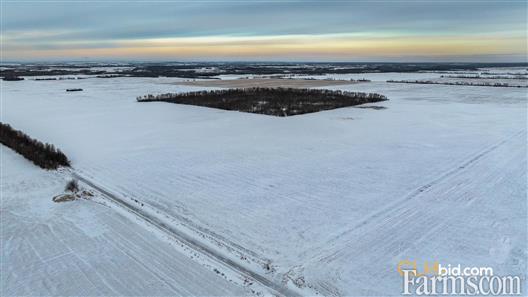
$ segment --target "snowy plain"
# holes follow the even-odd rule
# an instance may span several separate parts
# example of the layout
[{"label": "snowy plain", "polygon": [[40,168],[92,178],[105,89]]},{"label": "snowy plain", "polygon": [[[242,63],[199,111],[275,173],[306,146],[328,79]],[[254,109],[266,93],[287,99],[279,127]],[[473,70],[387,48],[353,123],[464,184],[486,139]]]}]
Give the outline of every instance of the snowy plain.
[{"label": "snowy plain", "polygon": [[[330,87],[336,89],[382,93],[389,101],[373,104],[386,109],[348,108],[284,118],[165,103],[136,103],[135,98],[140,95],[203,89],[175,84],[178,78],[128,78],[3,82],[2,97],[2,120],[34,137],[57,145],[72,159],[74,170],[116,194],[142,203],[209,236],[205,239],[219,244],[218,249],[251,259],[248,264],[276,282],[306,288],[325,295],[400,295],[401,279],[395,269],[399,260],[435,261],[472,266],[492,266],[497,273],[526,275],[527,266],[526,157],[526,91],[522,89],[431,85],[389,84],[384,82],[397,74],[358,75],[374,82]],[[3,190],[5,201],[23,194],[19,191]],[[66,93],[66,88],[83,88],[84,92]],[[16,270],[11,263],[2,263],[4,269]],[[21,286],[32,284],[31,280],[17,280]],[[17,256],[18,249],[2,249]],[[414,75],[399,75],[400,79],[412,79]],[[89,216],[92,206],[87,206],[84,215]],[[440,74],[425,73],[418,76],[436,76]],[[51,196],[42,199],[51,204]]]},{"label": "snowy plain", "polygon": [[64,174],[42,170],[9,149],[1,147],[2,180],[0,184],[2,194],[1,219],[2,230],[0,239],[2,244],[0,296],[137,296],[141,295],[204,296],[249,295],[243,288],[230,282],[194,261],[164,240],[128,218],[93,200],[78,200],[74,202],[54,203],[50,197],[61,194],[67,181]]}]

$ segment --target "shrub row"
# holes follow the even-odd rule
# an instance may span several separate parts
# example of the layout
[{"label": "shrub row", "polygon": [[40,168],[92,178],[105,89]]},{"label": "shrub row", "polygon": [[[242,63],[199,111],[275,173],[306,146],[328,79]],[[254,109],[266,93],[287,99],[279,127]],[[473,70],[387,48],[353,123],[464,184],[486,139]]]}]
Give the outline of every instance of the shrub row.
[{"label": "shrub row", "polygon": [[0,143],[12,149],[34,163],[36,165],[45,169],[56,169],[60,166],[70,167],[70,162],[66,156],[59,149],[55,148],[52,144],[44,143],[32,138],[20,131],[14,129],[9,125],[0,122]]},{"label": "shrub row", "polygon": [[524,88],[528,88],[528,86],[524,85],[513,85],[506,83],[501,83],[497,82],[497,83],[482,82],[478,83],[466,82],[459,82],[461,81],[453,82],[444,82],[420,80],[387,80],[387,83],[397,83],[420,84],[432,84],[445,85],[468,86],[476,86],[499,87],[509,87]]},{"label": "shrub row", "polygon": [[193,92],[176,94],[171,93],[156,95],[147,95],[136,98],[138,102],[146,102],[159,101],[182,104],[202,106],[227,110],[232,110],[277,116],[289,116],[315,112],[387,100],[385,96],[379,94],[371,93],[337,91],[317,89],[275,88],[260,88],[229,89]]},{"label": "shrub row", "polygon": [[485,76],[477,75],[442,75],[439,77],[444,78],[453,78],[474,79],[505,79],[524,80],[528,80],[528,77],[519,75],[517,76],[513,76],[493,75],[483,75]]}]

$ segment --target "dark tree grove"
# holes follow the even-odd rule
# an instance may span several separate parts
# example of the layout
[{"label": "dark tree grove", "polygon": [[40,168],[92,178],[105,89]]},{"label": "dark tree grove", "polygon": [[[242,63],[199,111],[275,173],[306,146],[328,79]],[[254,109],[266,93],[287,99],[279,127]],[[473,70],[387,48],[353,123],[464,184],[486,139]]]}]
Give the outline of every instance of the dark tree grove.
[{"label": "dark tree grove", "polygon": [[176,94],[171,93],[156,95],[147,95],[136,98],[138,102],[151,102],[160,101],[181,104],[194,105],[228,110],[232,110],[277,116],[289,116],[315,112],[387,100],[384,95],[373,93],[351,92],[316,89],[272,88],[244,88],[240,89],[230,89],[192,92]]},{"label": "dark tree grove", "polygon": [[34,163],[36,165],[44,169],[56,169],[61,166],[70,167],[70,162],[66,156],[59,149],[55,148],[52,144],[44,143],[32,138],[20,131],[14,129],[8,124],[0,123],[0,143],[12,149]]},{"label": "dark tree grove", "polygon": [[12,72],[7,72],[9,73],[4,74],[3,79],[5,81],[17,81],[24,80],[24,78],[18,76]]}]

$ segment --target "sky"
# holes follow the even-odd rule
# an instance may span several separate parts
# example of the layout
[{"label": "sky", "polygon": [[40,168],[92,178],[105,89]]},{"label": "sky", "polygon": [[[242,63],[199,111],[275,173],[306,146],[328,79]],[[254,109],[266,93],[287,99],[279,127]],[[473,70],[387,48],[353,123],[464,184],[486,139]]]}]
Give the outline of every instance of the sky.
[{"label": "sky", "polygon": [[135,0],[126,1],[9,0],[1,0],[1,55],[3,61],[133,61],[360,61],[429,62],[527,62],[527,0],[494,0],[422,0],[331,0],[327,1],[273,0],[238,1],[234,0],[204,0],[192,1],[170,0],[147,1]]}]

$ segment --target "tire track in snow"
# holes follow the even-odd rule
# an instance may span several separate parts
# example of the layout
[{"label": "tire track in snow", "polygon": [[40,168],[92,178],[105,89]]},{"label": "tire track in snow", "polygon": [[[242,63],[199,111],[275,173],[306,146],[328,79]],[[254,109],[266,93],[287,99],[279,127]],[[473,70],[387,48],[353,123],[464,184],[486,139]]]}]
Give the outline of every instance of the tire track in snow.
[{"label": "tire track in snow", "polygon": [[455,167],[443,173],[439,176],[426,184],[417,188],[402,198],[392,202],[382,209],[366,217],[349,229],[327,241],[324,246],[330,245],[334,242],[342,237],[363,227],[381,217],[397,211],[399,209],[398,205],[403,205],[401,204],[414,199],[424,192],[428,191],[437,184],[452,176],[474,163],[503,145],[509,141],[526,132],[522,130],[497,143],[490,146],[474,155],[470,156]]},{"label": "tire track in snow", "polygon": [[240,264],[224,256],[205,244],[185,233],[167,224],[160,219],[146,213],[137,207],[129,203],[88,179],[73,171],[72,174],[75,178],[98,191],[113,203],[126,210],[155,228],[183,243],[195,251],[215,260],[230,268],[238,274],[244,277],[252,279],[268,289],[275,294],[283,296],[301,296],[300,294],[282,285],[276,283],[256,272],[244,267]]},{"label": "tire track in snow", "polygon": [[[346,295],[373,295],[372,288],[380,288],[376,295],[385,295],[399,289],[400,280],[394,272],[394,268],[398,260],[430,255],[427,251],[420,253],[421,248],[444,247],[438,250],[433,249],[433,255],[445,258],[454,253],[460,257],[465,251],[458,251],[458,245],[474,249],[475,243],[471,241],[473,229],[467,230],[460,226],[467,226],[469,220],[478,220],[480,224],[490,223],[494,217],[488,217],[487,211],[494,210],[499,198],[507,203],[509,187],[508,181],[514,181],[518,185],[522,179],[522,174],[525,170],[526,152],[523,148],[525,140],[521,131],[467,159],[449,175],[411,198],[410,203],[403,203],[355,229],[328,245],[328,250],[319,250],[305,266],[305,270],[308,274],[307,280],[324,294],[331,294],[339,287],[346,287],[342,280],[354,281],[354,291],[340,292]],[[496,240],[488,236],[501,233],[485,229],[487,233],[482,234],[486,238],[478,248],[485,248],[476,255],[470,254],[473,260],[487,256],[487,248],[497,248]],[[327,276],[335,283],[328,288],[328,279],[311,278],[312,271],[323,265],[337,265],[333,275]],[[352,259],[355,265],[343,264]],[[421,199],[411,199],[417,196]]]}]

